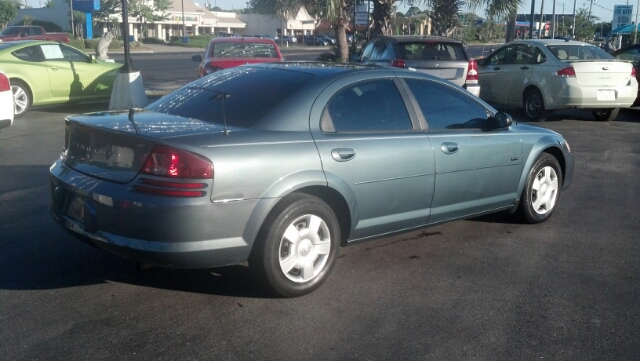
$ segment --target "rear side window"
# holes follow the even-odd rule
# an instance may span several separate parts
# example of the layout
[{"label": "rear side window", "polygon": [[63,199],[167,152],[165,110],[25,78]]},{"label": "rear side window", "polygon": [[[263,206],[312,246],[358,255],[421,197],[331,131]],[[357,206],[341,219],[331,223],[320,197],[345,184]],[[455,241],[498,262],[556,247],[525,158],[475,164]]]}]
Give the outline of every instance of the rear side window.
[{"label": "rear side window", "polygon": [[368,81],[349,86],[339,91],[330,101],[324,111],[323,118],[329,118],[333,125],[333,129],[323,128],[323,130],[331,132],[360,132],[383,131],[403,131],[414,130],[404,102],[395,84],[391,79],[382,80]]},{"label": "rear side window", "polygon": [[312,74],[282,69],[237,67],[221,71],[202,78],[174,91],[150,105],[145,109],[174,115],[222,124],[226,122],[227,126],[246,128],[251,127],[289,96],[305,85],[313,76]]},{"label": "rear side window", "polygon": [[414,43],[399,43],[398,46],[400,50],[400,56],[405,60],[466,60],[466,56],[461,44],[455,43],[435,43],[416,42]]},{"label": "rear side window", "polygon": [[487,121],[488,117],[486,109],[468,95],[451,87],[447,86],[431,81],[412,79],[406,79],[407,84],[414,95],[426,120],[430,130],[469,129],[481,129],[488,126]]}]

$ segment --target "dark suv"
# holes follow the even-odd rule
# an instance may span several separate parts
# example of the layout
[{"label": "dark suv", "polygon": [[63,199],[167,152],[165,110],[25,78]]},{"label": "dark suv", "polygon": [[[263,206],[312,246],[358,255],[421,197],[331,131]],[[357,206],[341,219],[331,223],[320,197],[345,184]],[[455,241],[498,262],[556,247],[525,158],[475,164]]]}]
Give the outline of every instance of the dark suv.
[{"label": "dark suv", "polygon": [[479,97],[480,89],[478,81],[478,67],[475,59],[470,59],[462,42],[452,38],[436,36],[407,35],[399,36],[386,36],[374,38],[364,45],[360,54],[355,56],[351,59],[363,64],[367,64],[412,69],[445,79],[465,88],[473,94]]}]

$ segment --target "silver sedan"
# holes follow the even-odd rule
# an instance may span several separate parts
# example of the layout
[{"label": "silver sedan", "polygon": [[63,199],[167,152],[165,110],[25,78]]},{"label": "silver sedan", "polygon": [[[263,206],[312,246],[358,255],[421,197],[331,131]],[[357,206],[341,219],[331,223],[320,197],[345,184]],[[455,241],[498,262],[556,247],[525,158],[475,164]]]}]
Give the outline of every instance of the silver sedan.
[{"label": "silver sedan", "polygon": [[487,57],[478,61],[478,69],[480,88],[480,97],[490,103],[522,108],[530,121],[543,121],[550,110],[573,108],[590,110],[597,120],[610,121],[616,118],[620,108],[628,108],[634,103],[638,90],[638,84],[633,66],[629,63],[615,58],[600,48],[590,44],[571,40],[542,39],[538,40],[522,40],[509,43],[496,50]]},{"label": "silver sedan", "polygon": [[278,296],[292,297],[312,292],[324,282],[333,268],[340,247],[360,241],[494,212],[515,213],[527,223],[545,222],[556,209],[561,192],[573,181],[574,157],[562,135],[533,125],[519,124],[461,88],[445,80],[406,70],[335,65],[282,63],[243,66],[214,73],[182,87],[144,109],[68,116],[62,155],[50,168],[51,214],[58,223],[81,240],[137,262],[166,267],[205,268],[247,262],[257,283]]}]

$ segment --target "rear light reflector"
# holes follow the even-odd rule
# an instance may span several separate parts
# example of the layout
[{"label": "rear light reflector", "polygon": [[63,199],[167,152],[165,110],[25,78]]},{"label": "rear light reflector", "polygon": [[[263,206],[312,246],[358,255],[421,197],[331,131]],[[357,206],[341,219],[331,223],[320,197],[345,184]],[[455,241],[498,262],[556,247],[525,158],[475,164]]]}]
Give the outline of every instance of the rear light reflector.
[{"label": "rear light reflector", "polygon": [[206,158],[196,154],[166,146],[155,146],[145,161],[139,173],[174,178],[199,179],[213,179],[213,165],[211,161]]},{"label": "rear light reflector", "polygon": [[468,84],[477,84],[478,82],[478,67],[477,62],[475,59],[471,59],[468,63],[468,69],[467,73],[466,82]]},{"label": "rear light reflector", "polygon": [[392,61],[391,64],[392,67],[401,68],[405,68],[406,66],[404,60],[400,59],[396,59]]},{"label": "rear light reflector", "polygon": [[635,67],[632,67],[631,76],[632,77],[636,77],[637,75],[637,73]]},{"label": "rear light reflector", "polygon": [[560,69],[556,72],[556,76],[561,77],[576,77],[575,69],[571,66]]},{"label": "rear light reflector", "polygon": [[200,197],[206,195],[206,191],[204,190],[208,185],[205,183],[183,183],[167,181],[164,181],[142,178],[142,184],[134,185],[134,189],[138,192],[164,196],[177,197]]},{"label": "rear light reflector", "polygon": [[5,74],[0,73],[0,91],[6,91],[10,90],[10,85],[9,80]]}]

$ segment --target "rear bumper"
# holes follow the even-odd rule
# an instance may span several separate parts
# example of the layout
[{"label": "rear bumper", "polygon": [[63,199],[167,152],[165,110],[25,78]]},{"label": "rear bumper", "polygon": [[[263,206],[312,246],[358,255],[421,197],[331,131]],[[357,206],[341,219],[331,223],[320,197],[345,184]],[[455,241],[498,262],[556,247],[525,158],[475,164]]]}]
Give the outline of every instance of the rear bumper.
[{"label": "rear bumper", "polygon": [[477,97],[480,97],[480,85],[466,85],[465,83],[464,87],[465,89]]},{"label": "rear bumper", "polygon": [[[544,102],[547,109],[578,108],[588,108],[592,109],[605,108],[628,108],[635,102],[638,96],[638,85],[636,79],[631,79],[626,85],[615,87],[580,86],[575,80],[567,81],[564,85],[553,91],[548,92]],[[616,96],[610,100],[598,100],[598,94],[603,91],[610,91]]]},{"label": "rear bumper", "polygon": [[[143,195],[133,192],[130,185],[104,181],[79,173],[57,161],[50,169],[51,202],[49,210],[51,215],[57,223],[79,240],[136,262],[171,268],[207,268],[241,263],[247,260],[252,246],[246,242],[243,232],[256,202],[251,200],[219,204],[212,203],[209,197],[191,198],[174,198]],[[80,199],[72,211],[75,199]]]}]

